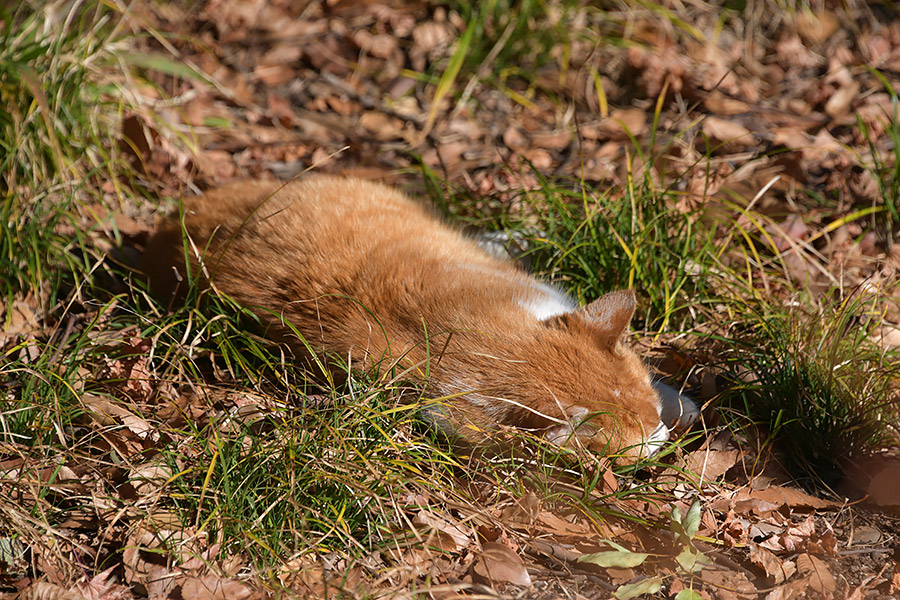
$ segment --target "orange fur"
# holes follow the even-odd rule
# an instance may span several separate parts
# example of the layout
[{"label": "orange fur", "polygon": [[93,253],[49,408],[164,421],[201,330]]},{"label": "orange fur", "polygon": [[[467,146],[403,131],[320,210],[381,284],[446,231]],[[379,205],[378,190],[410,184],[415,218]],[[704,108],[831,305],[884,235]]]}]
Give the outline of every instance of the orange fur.
[{"label": "orange fur", "polygon": [[[299,357],[306,354],[305,346],[286,323],[292,324],[319,356],[349,362],[353,368],[407,371],[406,377],[425,379],[432,397],[451,397],[433,416],[442,426],[475,441],[501,426],[536,429],[556,443],[580,443],[596,451],[636,446],[630,453],[646,453],[645,440],[658,442],[668,436],[659,418],[659,399],[639,358],[622,343],[635,306],[631,292],[613,292],[578,310],[559,293],[508,264],[488,256],[473,243],[429,214],[424,208],[394,189],[362,180],[317,176],[284,185],[271,182],[239,182],[184,201],[184,228],[190,239],[191,268],[203,270],[205,282],[256,313],[272,339],[288,344]],[[176,293],[185,269],[181,222],[170,218],[149,243],[144,264],[156,292],[163,296]]]}]

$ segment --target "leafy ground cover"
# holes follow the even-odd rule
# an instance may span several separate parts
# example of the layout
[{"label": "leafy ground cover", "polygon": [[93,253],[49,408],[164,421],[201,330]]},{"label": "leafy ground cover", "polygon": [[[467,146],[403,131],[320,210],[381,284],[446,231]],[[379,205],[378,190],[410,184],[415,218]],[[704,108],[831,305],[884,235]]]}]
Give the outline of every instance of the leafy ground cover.
[{"label": "leafy ground cover", "polygon": [[[0,157],[4,196],[0,226],[0,317],[0,594],[30,598],[472,597],[625,598],[646,594],[683,598],[893,597],[900,592],[898,401],[900,329],[897,75],[900,71],[900,20],[892,6],[783,3],[377,2],[283,2],[209,0],[192,3],[30,3],[0,13]],[[635,341],[655,368],[704,404],[704,421],[648,464],[624,468],[609,457],[578,455],[508,431],[508,451],[455,447],[416,418],[428,401],[401,379],[358,372],[337,386],[324,373],[300,372],[282,350],[255,335],[251,317],[225,300],[194,293],[183,306],[159,306],[131,268],[159,214],[177,208],[177,198],[239,176],[290,179],[312,169],[387,180],[430,200],[454,222],[477,231],[506,230],[522,264],[586,301],[612,288],[633,287],[641,298]]]}]

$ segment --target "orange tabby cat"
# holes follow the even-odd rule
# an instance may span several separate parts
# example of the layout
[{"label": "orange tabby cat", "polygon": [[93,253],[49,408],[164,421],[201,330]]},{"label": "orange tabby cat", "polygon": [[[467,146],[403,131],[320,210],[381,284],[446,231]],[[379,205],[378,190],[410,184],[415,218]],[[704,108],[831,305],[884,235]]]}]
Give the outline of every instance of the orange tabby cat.
[{"label": "orange tabby cat", "polygon": [[[651,454],[670,434],[660,418],[660,400],[640,359],[623,343],[636,303],[630,291],[610,292],[582,309],[553,288],[492,257],[397,190],[363,180],[316,176],[284,185],[273,182],[237,182],[184,201],[184,228],[189,238],[191,268],[218,291],[253,311],[263,323],[267,336],[290,346],[298,356],[305,356],[307,345],[332,366],[344,361],[356,369],[394,369],[408,378],[426,379],[429,395],[445,399],[431,415],[442,427],[477,442],[502,425],[535,430],[556,444],[580,444],[594,451],[623,451],[632,455]],[[170,218],[150,242],[144,261],[154,289],[161,294],[176,294],[185,277],[181,222]]]}]

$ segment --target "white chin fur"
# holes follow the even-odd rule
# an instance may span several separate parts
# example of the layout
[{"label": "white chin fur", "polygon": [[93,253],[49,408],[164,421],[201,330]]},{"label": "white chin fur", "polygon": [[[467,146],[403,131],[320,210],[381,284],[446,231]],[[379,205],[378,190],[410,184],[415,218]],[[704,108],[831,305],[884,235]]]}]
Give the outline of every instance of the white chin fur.
[{"label": "white chin fur", "polygon": [[669,438],[669,428],[662,422],[660,422],[656,429],[653,431],[644,444],[642,453],[644,457],[651,457],[657,453]]}]

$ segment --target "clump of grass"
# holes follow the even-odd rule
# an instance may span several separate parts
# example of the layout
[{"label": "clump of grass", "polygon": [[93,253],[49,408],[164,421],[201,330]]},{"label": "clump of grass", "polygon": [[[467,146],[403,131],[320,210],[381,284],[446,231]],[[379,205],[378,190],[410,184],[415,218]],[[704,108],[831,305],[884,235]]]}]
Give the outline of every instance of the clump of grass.
[{"label": "clump of grass", "polygon": [[668,192],[657,190],[648,179],[636,186],[630,186],[618,194],[602,192],[585,187],[571,191],[555,186],[544,180],[541,192],[532,199],[544,209],[538,226],[545,234],[535,238],[528,254],[535,272],[553,277],[580,299],[592,299],[614,289],[634,288],[645,295],[637,325],[657,331],[676,330],[684,325],[689,316],[682,310],[713,294],[707,274],[713,262],[710,250],[713,243],[709,231],[700,226],[692,216],[673,209],[673,198]]},{"label": "clump of grass", "polygon": [[878,189],[878,194],[874,201],[875,205],[880,202],[886,212],[885,227],[888,248],[894,241],[894,235],[900,225],[900,124],[898,120],[900,113],[897,93],[881,73],[874,71],[889,92],[892,100],[891,108],[892,114],[884,114],[883,122],[886,134],[891,141],[888,156],[876,143],[866,123],[861,117],[857,116],[857,125],[860,135],[867,141],[871,155],[871,164],[867,166]]},{"label": "clump of grass", "polygon": [[850,299],[827,305],[816,315],[797,310],[774,309],[750,315],[744,322],[744,331],[725,341],[726,347],[721,355],[723,371],[734,384],[724,393],[723,404],[765,432],[777,455],[797,479],[811,489],[834,486],[840,479],[845,465],[861,455],[881,449],[895,439],[900,401],[895,383],[900,375],[900,357],[896,351],[885,351],[873,343],[871,334],[879,319],[859,299]]},{"label": "clump of grass", "polygon": [[[571,0],[551,4],[529,0],[495,0],[491,2],[474,2],[467,0],[459,0],[450,4],[460,15],[469,28],[473,28],[473,39],[464,62],[464,73],[477,73],[481,77],[497,76],[501,81],[518,76],[530,80],[538,69],[553,60],[565,61],[567,56],[566,48],[572,34],[570,19],[579,8],[579,3]],[[562,57],[554,54],[562,45]],[[563,72],[568,65],[562,63]]]},{"label": "clump of grass", "polygon": [[48,5],[17,4],[12,13],[0,8],[0,104],[5,107],[0,113],[0,189],[4,193],[0,207],[0,280],[3,294],[8,300],[15,291],[45,287],[44,294],[54,300],[62,273],[84,270],[85,266],[71,263],[84,258],[83,252],[69,252],[82,241],[72,240],[56,234],[57,227],[69,217],[81,184],[86,178],[109,175],[114,166],[99,135],[108,127],[101,126],[101,87],[93,77],[95,67],[109,58],[107,45],[113,34],[111,23],[115,13],[102,2],[85,2],[69,12],[68,2],[55,2]]},{"label": "clump of grass", "polygon": [[[78,322],[84,311],[79,286],[88,280],[99,259],[86,240],[75,212],[84,194],[84,181],[115,169],[98,136],[105,129],[97,124],[102,118],[99,87],[93,77],[95,65],[108,60],[114,12],[102,2],[83,2],[74,7],[65,1],[46,4],[19,3],[13,8],[0,9],[0,106],[0,229],[0,295],[8,308],[20,300],[34,312],[36,330],[16,340],[5,339],[0,347],[0,388],[4,392],[0,407],[0,443],[9,443],[18,448],[40,448],[40,455],[66,451],[66,433],[77,430],[75,423],[81,411],[77,400],[90,367],[86,362],[87,332],[93,328]],[[8,321],[13,318],[13,310],[0,311]],[[105,307],[99,306],[96,314],[104,314]]]},{"label": "clump of grass", "polygon": [[357,399],[331,389],[314,402],[297,393],[289,406],[224,430],[221,423],[212,423],[204,430],[178,432],[178,436],[189,443],[165,450],[167,463],[181,466],[180,475],[171,482],[173,500],[185,523],[201,523],[210,533],[233,541],[236,550],[246,551],[266,565],[300,551],[335,551],[348,556],[361,556],[390,541],[390,532],[401,527],[403,508],[391,502],[407,488],[421,492],[431,484],[447,484],[448,468],[456,462],[424,439],[406,437],[414,411],[407,407],[397,410],[395,393],[373,387]]},{"label": "clump of grass", "polygon": [[[87,312],[81,290],[99,259],[84,236],[76,212],[85,195],[84,182],[116,170],[99,136],[109,129],[98,124],[104,117],[95,67],[108,60],[114,11],[101,2],[16,3],[0,10],[0,203],[0,296],[8,309],[21,302],[35,319],[17,339],[7,335],[0,342],[0,443],[4,456],[22,458],[22,476],[16,485],[3,485],[0,495],[5,514],[28,514],[28,519],[1,519],[0,535],[61,555],[52,525],[85,507],[65,485],[58,485],[65,466],[91,464],[90,450],[97,435],[82,428],[84,411],[80,401],[87,380],[96,372],[103,356],[91,339],[110,306],[97,303]],[[14,321],[14,310],[0,310],[7,325]]]}]

